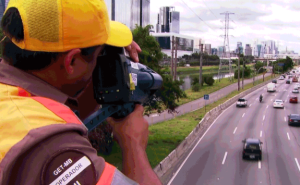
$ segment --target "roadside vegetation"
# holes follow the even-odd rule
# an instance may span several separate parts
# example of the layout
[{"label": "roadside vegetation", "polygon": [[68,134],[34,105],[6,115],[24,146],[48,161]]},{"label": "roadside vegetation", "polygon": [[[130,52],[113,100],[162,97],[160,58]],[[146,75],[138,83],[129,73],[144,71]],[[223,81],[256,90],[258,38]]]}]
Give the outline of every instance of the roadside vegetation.
[{"label": "roadside vegetation", "polygon": [[[150,163],[153,169],[157,165],[185,139],[205,115],[205,109],[201,107],[201,109],[179,116],[171,120],[169,120],[149,126],[149,136],[148,145],[146,150]],[[122,155],[121,150],[117,143],[114,140],[113,144],[112,151],[109,155],[98,154],[104,157],[106,161],[118,167],[118,169],[122,169]],[[225,97],[213,103],[206,106],[206,110],[207,112],[219,105],[225,102],[229,99],[242,92],[254,86],[251,82],[251,84],[245,85],[243,90],[239,91],[236,90]],[[262,79],[256,81],[255,86],[263,82]],[[264,79],[269,81],[273,77],[269,76]]]}]

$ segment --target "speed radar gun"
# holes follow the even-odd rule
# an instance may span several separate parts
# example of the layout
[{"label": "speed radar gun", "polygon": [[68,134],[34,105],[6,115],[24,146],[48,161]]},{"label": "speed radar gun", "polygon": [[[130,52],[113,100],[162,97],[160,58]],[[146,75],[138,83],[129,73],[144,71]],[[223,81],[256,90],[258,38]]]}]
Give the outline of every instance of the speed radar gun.
[{"label": "speed radar gun", "polygon": [[129,58],[125,56],[125,52],[124,48],[109,46],[105,46],[104,53],[103,55],[98,57],[97,61],[97,65],[93,73],[93,80],[94,98],[96,99],[97,103],[102,105],[101,109],[95,112],[83,121],[89,132],[91,131],[109,117],[118,118],[123,118],[130,114],[134,109],[136,104],[143,104],[151,98],[157,90],[161,88],[163,81],[161,76],[148,67],[142,64],[132,62]]}]

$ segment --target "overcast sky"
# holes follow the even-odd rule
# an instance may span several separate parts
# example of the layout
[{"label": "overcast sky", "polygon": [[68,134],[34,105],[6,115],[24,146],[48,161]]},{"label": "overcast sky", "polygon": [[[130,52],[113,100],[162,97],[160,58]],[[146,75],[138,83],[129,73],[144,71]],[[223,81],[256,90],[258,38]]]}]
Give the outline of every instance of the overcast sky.
[{"label": "overcast sky", "polygon": [[[202,38],[208,43],[212,44],[212,48],[224,45],[223,44],[224,40],[220,35],[224,35],[224,26],[225,16],[219,14],[228,11],[235,14],[230,15],[230,26],[229,35],[233,35],[229,38],[230,46],[230,50],[234,50],[238,41],[242,42],[244,48],[246,43],[253,45],[255,41],[273,40],[279,43],[279,51],[286,50],[284,49],[293,50],[300,54],[300,0],[151,0],[150,3],[151,14],[150,23],[155,26],[157,23],[157,15],[159,12],[159,8],[163,6],[174,6],[176,11],[180,11],[180,34],[190,35],[191,36]],[[203,20],[202,22],[199,17]]]}]

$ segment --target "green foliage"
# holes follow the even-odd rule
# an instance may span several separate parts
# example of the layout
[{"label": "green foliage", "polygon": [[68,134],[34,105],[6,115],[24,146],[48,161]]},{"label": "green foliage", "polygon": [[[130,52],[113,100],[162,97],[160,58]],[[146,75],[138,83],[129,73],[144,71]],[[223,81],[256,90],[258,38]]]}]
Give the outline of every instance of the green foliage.
[{"label": "green foliage", "polygon": [[210,76],[206,76],[204,79],[205,83],[210,86],[212,86],[214,84],[215,80],[214,80],[212,75],[208,75]]},{"label": "green foliage", "polygon": [[192,87],[192,91],[195,92],[199,92],[200,90],[200,84],[198,83],[194,84]]},{"label": "green foliage", "polygon": [[[246,66],[244,69],[244,78],[250,77],[251,73],[252,70],[248,67]],[[236,80],[238,77],[238,70],[235,70],[234,77]],[[242,78],[242,74],[243,70],[241,66],[240,73],[240,78]]]},{"label": "green foliage", "polygon": [[136,27],[133,31],[133,40],[141,47],[142,51],[139,55],[140,63],[144,64],[155,71],[162,76],[163,80],[163,84],[162,88],[156,92],[152,99],[145,103],[147,107],[144,114],[149,115],[152,109],[156,109],[159,113],[163,111],[163,106],[167,108],[169,112],[175,112],[175,108],[178,107],[177,101],[181,98],[185,98],[186,96],[185,92],[179,88],[183,84],[183,80],[178,81],[178,80],[173,81],[171,75],[166,74],[169,69],[163,69],[159,66],[159,62],[164,58],[162,57],[168,57],[161,52],[160,46],[155,37],[154,37],[149,34],[149,30],[154,27],[152,25],[148,25],[145,27],[141,27],[136,25]]},{"label": "green foliage", "polygon": [[259,61],[258,60],[254,66],[257,73],[262,73],[266,71],[266,69],[262,68],[264,65],[264,63]]}]

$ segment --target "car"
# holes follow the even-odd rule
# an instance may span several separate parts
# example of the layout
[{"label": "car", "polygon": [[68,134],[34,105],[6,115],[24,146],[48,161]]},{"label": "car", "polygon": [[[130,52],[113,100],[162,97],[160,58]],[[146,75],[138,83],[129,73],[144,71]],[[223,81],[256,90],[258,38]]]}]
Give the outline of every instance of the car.
[{"label": "car", "polygon": [[276,99],[273,103],[273,107],[276,108],[284,108],[284,105],[282,100]]},{"label": "car", "polygon": [[292,103],[298,103],[298,99],[297,96],[291,96],[289,102]]},{"label": "car", "polygon": [[292,81],[293,82],[298,82],[298,80],[295,76]]},{"label": "car", "polygon": [[299,89],[297,85],[295,85],[293,89],[296,90],[298,90]]},{"label": "car", "polygon": [[253,138],[247,138],[242,141],[243,145],[243,151],[242,158],[244,159],[248,158],[252,159],[259,158],[257,159],[262,160],[262,147],[263,141],[262,143],[259,139]]},{"label": "car", "polygon": [[286,77],[285,74],[280,75],[283,76],[284,79]]},{"label": "car", "polygon": [[300,125],[300,115],[298,114],[292,114],[288,115],[288,125]]},{"label": "car", "polygon": [[292,93],[299,93],[299,90],[298,89],[294,89],[293,88]]},{"label": "car", "polygon": [[290,80],[286,80],[286,84],[290,84],[291,83]]},{"label": "car", "polygon": [[247,107],[247,100],[244,98],[239,98],[236,104],[236,107]]},{"label": "car", "polygon": [[285,77],[281,76],[280,75],[279,80],[284,80],[284,78]]},{"label": "car", "polygon": [[298,83],[297,83],[294,85],[298,87],[298,90],[300,88],[300,84]]},{"label": "car", "polygon": [[277,84],[277,80],[272,80],[272,84],[273,83]]}]

